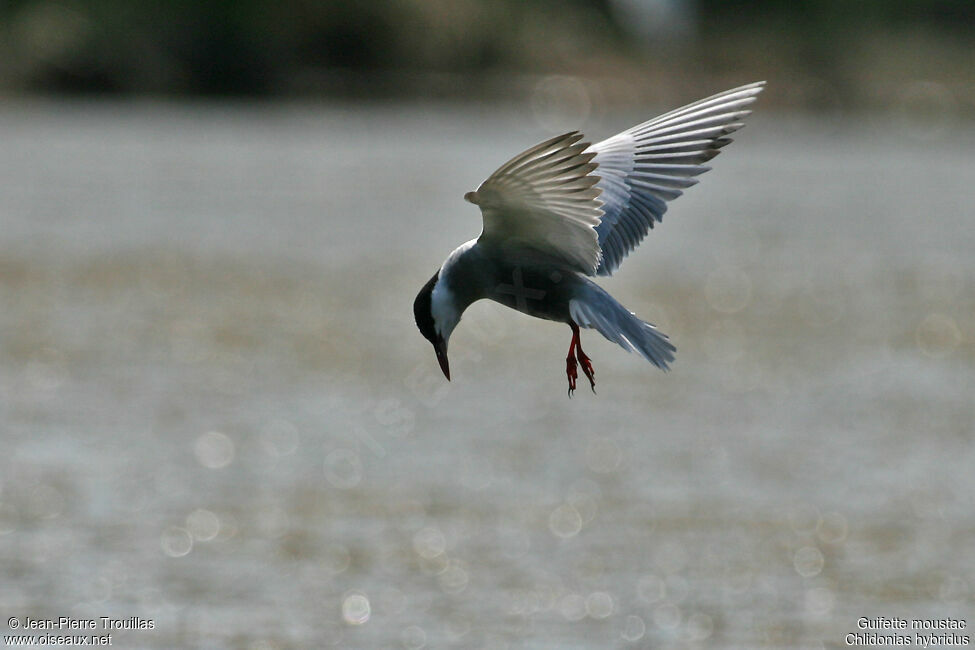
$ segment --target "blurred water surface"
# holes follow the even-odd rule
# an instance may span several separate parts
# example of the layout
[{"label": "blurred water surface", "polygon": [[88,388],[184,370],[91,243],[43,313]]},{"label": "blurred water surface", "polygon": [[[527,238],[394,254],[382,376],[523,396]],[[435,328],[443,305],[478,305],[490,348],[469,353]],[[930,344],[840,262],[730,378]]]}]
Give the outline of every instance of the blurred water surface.
[{"label": "blurred water surface", "polygon": [[[0,108],[0,551],[0,611],[9,616],[152,617],[155,630],[118,632],[114,645],[155,648],[378,648],[837,647],[862,616],[970,617],[975,576],[974,513],[975,231],[972,227],[975,128],[966,123],[754,114],[750,124],[605,286],[633,311],[662,327],[679,347],[674,370],[666,375],[588,332],[583,337],[596,369],[599,394],[565,395],[564,357],[570,330],[483,303],[471,308],[450,343],[454,382],[442,380],[432,351],[412,323],[412,297],[453,246],[479,233],[478,213],[460,198],[509,156],[548,135],[524,107],[84,104],[21,103]],[[585,129],[600,138],[650,115],[593,115]]]}]

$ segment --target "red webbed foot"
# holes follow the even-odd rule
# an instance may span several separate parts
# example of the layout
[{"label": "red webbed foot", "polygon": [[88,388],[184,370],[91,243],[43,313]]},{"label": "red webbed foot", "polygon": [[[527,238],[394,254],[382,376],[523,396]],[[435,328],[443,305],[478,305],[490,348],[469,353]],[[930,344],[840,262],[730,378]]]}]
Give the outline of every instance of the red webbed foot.
[{"label": "red webbed foot", "polygon": [[589,381],[591,386],[591,390],[595,393],[595,387],[594,370],[592,366],[590,358],[582,351],[581,346],[577,346],[577,358],[579,363],[582,367],[583,372]]},{"label": "red webbed foot", "polygon": [[578,325],[574,322],[570,320],[568,324],[572,330],[572,337],[568,354],[566,361],[566,371],[569,384],[568,394],[570,398],[577,385],[577,371],[578,363],[582,365],[583,372],[589,381],[594,394],[595,388],[594,371],[590,359],[582,350]]},{"label": "red webbed foot", "polygon": [[568,396],[571,397],[573,392],[576,388],[576,383],[578,375],[577,372],[577,363],[570,350],[570,354],[566,359],[566,372],[569,386],[568,389]]}]

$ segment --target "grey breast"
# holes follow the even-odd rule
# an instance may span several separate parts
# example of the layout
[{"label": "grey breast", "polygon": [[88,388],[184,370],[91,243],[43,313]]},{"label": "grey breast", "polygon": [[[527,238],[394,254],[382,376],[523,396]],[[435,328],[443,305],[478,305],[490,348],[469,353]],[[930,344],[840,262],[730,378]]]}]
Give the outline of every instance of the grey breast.
[{"label": "grey breast", "polygon": [[538,318],[567,322],[569,318],[569,303],[578,280],[574,271],[549,265],[515,264],[505,264],[499,266],[494,285],[489,290],[487,297],[509,307]]},{"label": "grey breast", "polygon": [[508,246],[502,248],[483,245],[479,242],[459,258],[451,270],[450,289],[465,306],[478,299],[487,298],[532,316],[545,319],[568,322],[569,317],[569,302],[581,281],[576,272],[565,263],[539,251]]}]

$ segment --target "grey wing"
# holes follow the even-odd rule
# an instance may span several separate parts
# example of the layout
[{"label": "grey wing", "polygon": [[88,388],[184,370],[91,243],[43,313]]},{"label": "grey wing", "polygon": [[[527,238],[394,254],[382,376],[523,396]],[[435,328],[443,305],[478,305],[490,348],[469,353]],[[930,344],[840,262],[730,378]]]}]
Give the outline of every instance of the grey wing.
[{"label": "grey wing", "polygon": [[624,259],[643,239],[656,221],[661,221],[668,202],[682,195],[682,190],[697,183],[695,177],[711,169],[703,164],[718,154],[719,149],[732,141],[728,136],[743,126],[742,119],[751,112],[745,109],[764,88],[765,82],[757,82],[726,91],[659,116],[590,147],[586,153],[595,153],[593,160],[598,166],[600,197],[604,214],[596,229],[602,257],[595,274],[607,276],[616,271]]},{"label": "grey wing", "polygon": [[465,195],[466,200],[481,207],[484,228],[479,240],[505,246],[526,247],[548,254],[587,275],[593,275],[599,263],[600,252],[596,228],[603,213],[600,207],[598,177],[591,173],[598,167],[592,160],[594,153],[587,153],[588,143],[580,142],[583,134],[572,132],[548,140],[520,154],[500,167],[474,191]]}]

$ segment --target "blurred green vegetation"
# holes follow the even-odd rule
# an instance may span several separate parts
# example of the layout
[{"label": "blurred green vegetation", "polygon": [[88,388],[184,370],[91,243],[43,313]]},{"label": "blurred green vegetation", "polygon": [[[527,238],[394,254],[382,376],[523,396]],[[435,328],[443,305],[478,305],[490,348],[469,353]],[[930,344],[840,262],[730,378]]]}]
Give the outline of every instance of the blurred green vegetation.
[{"label": "blurred green vegetation", "polygon": [[[970,94],[975,78],[975,3],[971,0],[758,0],[746,3],[721,0],[237,0],[7,0],[0,4],[0,87],[6,92],[151,94],[156,95],[383,95],[469,92],[499,78],[522,74],[571,74],[590,79],[613,78],[624,84],[674,79],[732,77],[742,82],[761,77],[781,81],[780,99],[802,103],[835,100],[855,102],[878,85],[932,80]],[[687,19],[668,24],[675,14]]]}]

